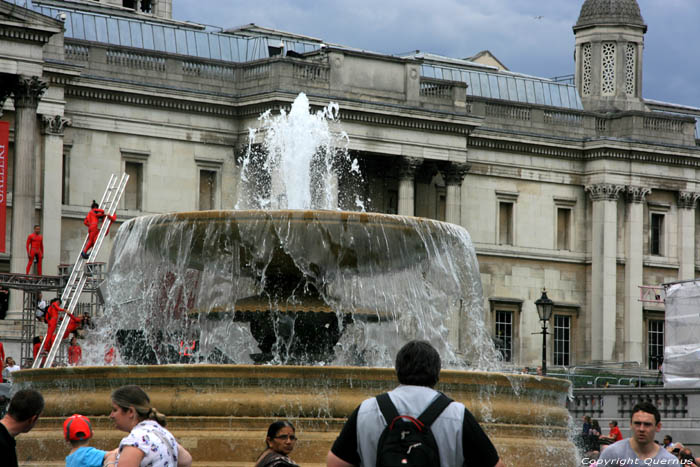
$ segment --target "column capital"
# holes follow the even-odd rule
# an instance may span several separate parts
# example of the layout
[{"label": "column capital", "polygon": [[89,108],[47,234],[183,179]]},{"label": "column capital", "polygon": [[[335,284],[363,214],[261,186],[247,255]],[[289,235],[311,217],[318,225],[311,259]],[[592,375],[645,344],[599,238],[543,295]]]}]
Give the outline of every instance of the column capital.
[{"label": "column capital", "polygon": [[71,125],[72,121],[59,115],[52,116],[42,116],[43,129],[43,133],[53,135],[62,136],[64,132],[64,128]]},{"label": "column capital", "polygon": [[608,184],[603,183],[601,184],[587,185],[584,189],[590,196],[592,201],[605,201],[603,200],[615,201],[619,199],[620,192],[624,190],[626,186],[622,185]]},{"label": "column capital", "polygon": [[30,77],[20,76],[16,80],[13,90],[15,108],[36,108],[42,96],[48,87],[48,83],[35,76]]},{"label": "column capital", "polygon": [[399,178],[402,180],[414,179],[417,170],[419,166],[423,163],[423,159],[414,157],[405,157],[403,156],[399,158],[399,164],[398,168],[399,174]]},{"label": "column capital", "polygon": [[682,209],[695,209],[697,200],[700,198],[700,193],[696,192],[679,191],[677,194],[678,202],[678,207]]},{"label": "column capital", "polygon": [[446,185],[461,185],[466,175],[471,167],[469,164],[456,162],[448,162],[440,166],[440,171],[442,174]]},{"label": "column capital", "polygon": [[651,193],[651,189],[645,187],[635,186],[627,186],[625,192],[627,199],[630,203],[642,203],[647,195]]}]

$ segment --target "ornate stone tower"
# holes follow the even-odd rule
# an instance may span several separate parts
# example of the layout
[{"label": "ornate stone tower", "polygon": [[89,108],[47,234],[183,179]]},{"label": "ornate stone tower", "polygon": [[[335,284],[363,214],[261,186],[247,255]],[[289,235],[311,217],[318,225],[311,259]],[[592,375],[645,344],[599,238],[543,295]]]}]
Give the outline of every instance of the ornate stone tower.
[{"label": "ornate stone tower", "polygon": [[575,57],[576,67],[575,78],[578,91],[581,97],[584,108],[591,111],[616,112],[628,110],[645,110],[642,98],[642,58],[644,35],[647,29],[640,12],[639,6],[636,0],[585,0],[577,22],[573,29],[576,41]]}]

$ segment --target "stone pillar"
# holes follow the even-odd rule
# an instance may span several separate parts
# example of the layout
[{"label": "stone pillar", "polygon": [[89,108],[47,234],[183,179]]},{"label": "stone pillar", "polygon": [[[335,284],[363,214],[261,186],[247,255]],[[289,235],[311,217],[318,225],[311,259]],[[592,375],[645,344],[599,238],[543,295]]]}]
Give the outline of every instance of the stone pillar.
[{"label": "stone pillar", "polygon": [[43,133],[44,137],[43,154],[44,166],[43,170],[42,203],[42,212],[41,223],[44,242],[43,273],[49,275],[57,275],[57,267],[60,262],[61,239],[62,173],[63,142],[64,128],[72,122],[67,119],[57,115],[53,117],[43,116]]},{"label": "stone pillar", "polygon": [[[15,109],[15,136],[13,160],[12,218],[11,239],[11,256],[10,271],[17,273],[24,273],[27,264],[26,239],[31,232],[36,221],[35,214],[36,178],[35,153],[37,130],[37,107],[40,99],[47,87],[47,83],[35,76],[30,78],[19,76],[12,90]],[[11,294],[10,313],[21,312],[22,304],[21,293]]]},{"label": "stone pillar", "polygon": [[625,292],[624,315],[624,361],[643,361],[643,309],[642,304],[639,300],[640,292],[639,286],[643,284],[643,204],[645,196],[652,192],[648,188],[630,186],[626,187],[627,202],[627,209],[625,231]]},{"label": "stone pillar", "polygon": [[441,169],[446,185],[446,212],[445,221],[461,226],[461,185],[466,175],[470,168],[468,164],[452,162],[445,165]]},{"label": "stone pillar", "polygon": [[593,203],[592,216],[592,256],[591,289],[591,359],[595,361],[607,361],[612,360],[616,334],[616,254],[617,232],[617,201],[620,193],[625,187],[620,185],[602,184],[597,184],[584,187],[590,194]]},{"label": "stone pillar", "polygon": [[679,221],[678,230],[678,245],[679,271],[678,280],[686,280],[695,278],[695,214],[696,202],[700,197],[700,193],[692,192],[686,192],[680,191],[678,195]]},{"label": "stone pillar", "polygon": [[415,175],[418,167],[422,164],[423,160],[419,158],[409,157],[401,157],[399,167],[399,173],[398,214],[406,216],[415,216]]}]

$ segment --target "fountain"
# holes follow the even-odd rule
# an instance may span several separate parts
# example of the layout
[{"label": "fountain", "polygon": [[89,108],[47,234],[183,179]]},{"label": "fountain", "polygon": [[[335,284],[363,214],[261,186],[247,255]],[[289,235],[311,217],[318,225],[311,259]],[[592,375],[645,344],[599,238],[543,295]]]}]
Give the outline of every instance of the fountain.
[{"label": "fountain", "polygon": [[248,153],[242,162],[241,209],[144,216],[121,225],[112,251],[111,268],[106,290],[107,310],[85,344],[84,354],[97,366],[109,347],[116,346],[121,365],[28,370],[18,373],[15,380],[42,390],[48,406],[38,428],[18,440],[21,457],[41,462],[60,457],[60,418],[78,412],[91,416],[97,429],[96,445],[113,449],[122,435],[108,427],[109,392],[121,384],[138,384],[146,389],[158,409],[169,416],[169,427],[202,465],[231,465],[232,461],[249,464],[261,448],[266,426],[276,418],[290,418],[297,424],[300,441],[294,456],[301,464],[320,464],[348,414],[365,398],[396,386],[391,363],[400,345],[415,337],[433,342],[451,370],[441,372],[440,389],[469,406],[491,436],[507,464],[547,458],[556,466],[572,465],[575,451],[567,436],[568,411],[563,407],[569,384],[560,380],[494,373],[498,358],[483,323],[482,293],[476,256],[468,234],[462,227],[426,219],[337,210],[338,205],[363,207],[367,201],[342,189],[349,177],[358,177],[357,164],[342,147],[347,136],[334,131],[338,108],[332,105],[313,115],[304,94],[299,96],[288,114],[262,116],[262,130],[251,133]]}]

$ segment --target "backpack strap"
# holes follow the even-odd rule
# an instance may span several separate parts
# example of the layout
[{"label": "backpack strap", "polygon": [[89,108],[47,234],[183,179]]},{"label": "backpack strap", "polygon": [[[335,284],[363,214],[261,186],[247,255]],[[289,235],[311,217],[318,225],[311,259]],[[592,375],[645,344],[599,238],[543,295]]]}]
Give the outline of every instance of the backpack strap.
[{"label": "backpack strap", "polygon": [[432,424],[438,417],[438,416],[454,401],[442,393],[440,391],[437,397],[424,411],[418,418],[418,420],[428,427],[432,425]]},{"label": "backpack strap", "polygon": [[391,424],[393,420],[399,416],[398,412],[395,406],[389,397],[388,393],[384,393],[377,396],[376,397],[377,402],[382,414],[386,421],[387,425]]}]

